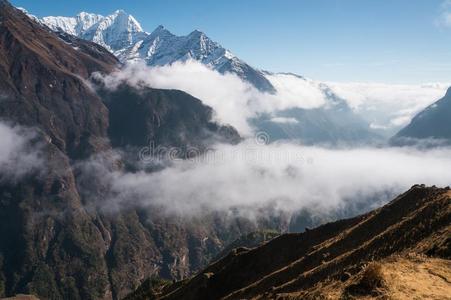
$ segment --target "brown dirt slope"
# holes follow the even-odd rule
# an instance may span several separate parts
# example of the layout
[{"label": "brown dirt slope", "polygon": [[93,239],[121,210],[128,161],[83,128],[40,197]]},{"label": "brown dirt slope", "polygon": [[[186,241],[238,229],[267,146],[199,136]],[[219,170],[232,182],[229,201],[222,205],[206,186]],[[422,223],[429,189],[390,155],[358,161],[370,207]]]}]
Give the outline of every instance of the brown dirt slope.
[{"label": "brown dirt slope", "polygon": [[255,249],[240,248],[233,251],[226,257],[216,262],[191,279],[171,285],[163,285],[145,290],[142,289],[128,299],[329,299],[364,299],[369,298],[394,299],[449,299],[442,296],[451,294],[449,260],[451,253],[451,205],[450,190],[431,187],[415,186],[408,191],[381,208],[361,216],[324,225],[304,233],[283,235]]}]

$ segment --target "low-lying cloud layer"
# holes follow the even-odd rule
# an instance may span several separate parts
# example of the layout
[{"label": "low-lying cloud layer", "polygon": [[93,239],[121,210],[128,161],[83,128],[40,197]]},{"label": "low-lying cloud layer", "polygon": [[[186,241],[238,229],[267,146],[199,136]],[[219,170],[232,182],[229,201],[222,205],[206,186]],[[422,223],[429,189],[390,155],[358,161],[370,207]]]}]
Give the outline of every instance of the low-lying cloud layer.
[{"label": "low-lying cloud layer", "polygon": [[416,114],[428,106],[444,96],[449,85],[437,83],[432,84],[412,85],[372,83],[333,83],[329,82],[328,84],[337,95],[346,100],[351,108],[362,117],[369,122],[374,129],[385,129],[392,133],[407,125]]},{"label": "low-lying cloud layer", "polygon": [[[365,207],[370,208],[418,183],[443,186],[450,184],[451,172],[451,148],[446,148],[422,151],[410,148],[405,148],[334,150],[315,147],[306,147],[290,144],[257,145],[254,141],[249,140],[236,146],[226,145],[217,145],[215,150],[193,160],[174,160],[171,166],[158,172],[151,173],[139,172],[135,173],[107,172],[101,168],[99,176],[105,180],[112,190],[107,208],[128,206],[133,200],[133,204],[157,206],[170,214],[192,215],[212,211],[230,212],[239,211],[242,215],[253,216],[264,208],[290,213],[305,208],[322,213],[331,212],[366,202]],[[379,197],[375,203],[374,196]]]},{"label": "low-lying cloud layer", "polygon": [[[306,147],[288,143],[263,145],[250,138],[237,146],[216,145],[215,150],[193,160],[175,160],[165,169],[151,173],[142,172],[128,173],[107,171],[94,161],[89,164],[89,174],[97,172],[107,186],[111,187],[107,209],[133,204],[157,206],[170,213],[190,215],[208,211],[235,212],[255,216],[256,212],[266,208],[289,213],[305,208],[323,213],[367,202],[364,206],[370,208],[375,200],[384,201],[416,184],[439,185],[449,185],[451,176],[451,149],[420,150],[412,148],[368,148],[335,150],[316,147]],[[113,89],[123,82],[136,87],[148,87],[183,90],[200,99],[215,110],[219,121],[233,125],[241,132],[250,136],[252,131],[247,122],[251,118],[262,112],[272,113],[289,108],[316,108],[327,104],[328,99],[320,83],[290,74],[266,74],[268,78],[278,91],[275,95],[263,94],[231,73],[222,75],[197,62],[190,61],[161,67],[148,67],[142,64],[131,64],[116,73],[102,78],[107,87]],[[384,129],[403,126],[419,111],[444,95],[447,85],[396,85],[349,83],[328,83],[334,93],[347,101],[350,107],[373,123],[373,128]],[[284,123],[296,122],[296,119],[272,117],[273,122]]]}]

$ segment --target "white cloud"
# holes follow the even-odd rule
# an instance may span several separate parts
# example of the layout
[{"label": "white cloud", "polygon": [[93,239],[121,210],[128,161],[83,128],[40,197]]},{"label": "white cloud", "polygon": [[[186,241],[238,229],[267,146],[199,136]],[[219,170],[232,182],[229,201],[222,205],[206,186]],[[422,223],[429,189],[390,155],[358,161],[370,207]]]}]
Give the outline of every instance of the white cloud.
[{"label": "white cloud", "polygon": [[271,118],[270,121],[275,123],[290,124],[295,124],[299,123],[297,119],[293,118],[279,117],[273,117],[275,118]]},{"label": "white cloud", "polygon": [[[287,212],[313,207],[324,212],[342,207],[350,201],[362,201],[383,193],[400,193],[416,183],[448,185],[451,177],[451,149],[419,150],[408,148],[375,149],[371,148],[336,150],[287,144],[273,144],[260,147],[249,139],[237,146],[217,145],[215,152],[211,152],[197,160],[173,161],[169,167],[154,173],[139,172],[133,173],[114,172],[95,167],[100,177],[112,189],[107,209],[133,204],[158,206],[169,213],[196,214],[213,210],[225,212],[236,211],[252,215],[266,207],[271,207]],[[263,94],[231,73],[222,75],[197,62],[190,61],[185,63],[177,62],[170,66],[150,67],[140,64],[127,65],[123,70],[103,78],[106,86],[113,89],[124,82],[137,87],[149,87],[184,90],[215,109],[219,121],[233,125],[242,133],[251,134],[247,120],[260,112],[273,112],[294,107],[313,108],[325,105],[327,101],[321,88],[321,83],[288,74],[270,74],[266,76],[278,90],[276,95]],[[403,125],[417,112],[443,96],[447,86],[439,84],[421,85],[400,85],[353,83],[329,83],[333,91],[346,100],[355,111],[368,116],[374,128],[384,129]],[[288,118],[273,118],[274,122],[293,123],[297,120]],[[91,164],[89,175],[93,169]]]},{"label": "white cloud", "polygon": [[442,27],[451,27],[451,1],[449,0],[445,0],[441,5],[440,9],[440,13],[436,21],[436,25]]},{"label": "white cloud", "polygon": [[322,91],[319,86],[320,84],[317,82],[291,74],[284,74],[282,73],[278,74],[268,74],[266,77],[278,92],[272,100],[277,104],[276,109],[283,109],[296,107],[305,108],[307,109],[320,107],[326,104],[326,99]]},{"label": "white cloud", "polygon": [[439,83],[416,85],[388,84],[376,83],[339,83],[329,82],[327,84],[337,95],[346,100],[353,110],[370,123],[375,124],[381,128],[391,129],[396,130],[408,124],[415,115],[426,107],[444,96],[450,84]]},{"label": "white cloud", "polygon": [[124,69],[104,78],[106,85],[112,89],[125,82],[138,87],[148,86],[157,88],[182,90],[202,100],[204,104],[212,107],[215,111],[217,119],[221,122],[230,124],[239,130],[242,134],[249,135],[252,131],[247,122],[248,119],[262,112],[271,112],[295,107],[308,108],[319,107],[325,103],[324,94],[318,88],[317,83],[292,76],[280,74],[268,75],[268,79],[274,84],[278,91],[277,95],[272,95],[260,92],[248,83],[244,82],[237,76],[233,74],[221,74],[196,61],[188,61],[186,62],[177,62],[171,65],[158,67],[149,67],[141,63],[129,64]]},{"label": "white cloud", "polygon": [[15,180],[39,168],[42,162],[39,153],[39,149],[33,148],[34,146],[30,142],[35,135],[33,131],[28,129],[17,126],[9,126],[8,124],[0,122],[0,180]]},{"label": "white cloud", "polygon": [[302,208],[309,208],[326,213],[353,203],[362,202],[378,195],[389,192],[390,196],[401,192],[418,183],[443,186],[448,185],[451,177],[451,148],[422,151],[410,148],[396,148],[382,149],[366,148],[346,150],[336,150],[287,144],[256,145],[253,141],[249,140],[236,146],[226,145],[217,145],[215,151],[194,160],[174,161],[172,166],[158,172],[150,173],[141,172],[135,173],[109,172],[101,174],[100,178],[107,180],[112,188],[112,198],[108,203],[107,209],[111,209],[114,202],[118,207],[135,204],[156,206],[170,214],[193,215],[210,211],[230,212],[237,211],[246,216],[253,216],[266,207],[272,207],[279,211],[290,213]]}]

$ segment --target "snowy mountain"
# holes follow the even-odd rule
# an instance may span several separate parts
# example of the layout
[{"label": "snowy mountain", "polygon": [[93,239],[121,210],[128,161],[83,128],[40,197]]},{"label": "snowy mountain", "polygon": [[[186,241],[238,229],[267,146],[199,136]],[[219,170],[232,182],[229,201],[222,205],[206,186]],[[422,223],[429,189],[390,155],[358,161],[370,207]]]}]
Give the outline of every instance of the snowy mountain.
[{"label": "snowy mountain", "polygon": [[83,12],[74,17],[55,17],[51,16],[43,18],[39,21],[55,31],[62,31],[67,33],[96,43],[106,48],[112,52],[117,56],[126,49],[133,46],[138,42],[144,39],[148,34],[144,32],[141,26],[134,17],[122,10],[118,10],[110,15],[105,17],[100,15]]},{"label": "snowy mountain", "polygon": [[98,23],[94,24],[86,30],[81,37],[87,40],[95,42],[111,50],[116,55],[117,55],[126,49],[133,46],[148,35],[144,32],[141,26],[134,17],[121,10],[119,10],[114,13],[101,19]]},{"label": "snowy mountain", "polygon": [[[287,139],[299,140],[307,144],[328,143],[337,144],[341,142],[352,143],[379,139],[370,128],[368,123],[354,113],[345,101],[336,95],[325,85],[312,87],[308,80],[295,74],[276,74],[255,69],[200,31],[196,30],[185,36],[176,36],[160,24],[152,33],[146,33],[134,17],[119,9],[109,17],[86,13],[81,13],[75,17],[44,17],[41,22],[56,31],[62,31],[99,44],[107,48],[123,62],[133,62],[144,61],[151,66],[164,66],[179,61],[195,60],[221,73],[233,73],[263,92],[268,92],[279,97],[278,101],[285,101],[289,98],[298,103],[306,103],[319,94],[321,98],[326,99],[323,107],[305,108],[302,104],[299,108],[276,110],[269,114],[263,114],[249,121],[256,130],[263,130],[270,133],[272,140]],[[305,89],[314,91],[310,95]]]},{"label": "snowy mountain", "polygon": [[157,66],[170,64],[177,61],[184,61],[193,59],[211,67],[221,73],[225,73],[230,72],[238,75],[239,77],[253,85],[261,91],[274,91],[274,88],[261,71],[255,69],[250,66],[217,43],[213,41],[203,32],[196,30],[185,36],[176,36],[160,25],[149,35],[141,42],[128,49],[119,57],[121,61],[134,60],[145,60],[148,65]]},{"label": "snowy mountain", "polygon": [[73,35],[80,36],[86,32],[86,30],[93,26],[95,24],[99,22],[105,18],[101,15],[93,14],[82,12],[74,17],[53,17],[51,16],[42,18],[42,22],[55,31],[63,31]]},{"label": "snowy mountain", "polygon": [[196,30],[185,36],[176,36],[162,26],[158,26],[152,33],[145,33],[136,19],[122,10],[119,10],[106,17],[99,15],[82,12],[75,17],[44,17],[39,21],[55,31],[62,31],[99,44],[103,46],[115,54],[122,62],[144,60],[148,65],[155,66],[170,64],[176,61],[184,61],[191,59],[199,61],[222,73],[232,72],[261,91],[268,92],[275,92],[274,88],[261,71],[252,67],[212,40],[203,32]]}]

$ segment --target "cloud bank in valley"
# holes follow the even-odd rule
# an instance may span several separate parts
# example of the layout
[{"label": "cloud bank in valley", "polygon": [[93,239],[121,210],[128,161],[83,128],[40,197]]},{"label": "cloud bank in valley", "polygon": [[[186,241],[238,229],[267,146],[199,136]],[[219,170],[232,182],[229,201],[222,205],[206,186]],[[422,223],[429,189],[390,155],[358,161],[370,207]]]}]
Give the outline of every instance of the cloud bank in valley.
[{"label": "cloud bank in valley", "polygon": [[[276,143],[268,145],[258,145],[250,138],[238,145],[215,145],[215,151],[194,160],[172,161],[169,167],[154,173],[139,172],[131,173],[108,171],[95,162],[89,164],[89,173],[98,173],[98,177],[111,187],[107,209],[118,208],[132,204],[157,206],[169,213],[192,215],[208,211],[235,212],[255,216],[256,212],[268,208],[289,213],[305,208],[323,213],[365,202],[377,201],[384,201],[416,184],[446,186],[451,178],[451,149],[420,150],[412,148],[390,148],[326,149],[318,147],[308,147],[287,143]],[[275,95],[261,93],[232,74],[220,74],[197,62],[189,61],[160,67],[148,67],[142,64],[132,64],[113,74],[101,78],[107,87],[113,89],[123,82],[136,87],[148,87],[183,90],[200,99],[215,110],[217,120],[235,126],[242,134],[250,136],[252,131],[247,120],[262,112],[270,113],[281,110],[297,107],[309,109],[328,105],[320,82],[306,79],[290,74],[266,74],[268,78],[278,91]],[[333,91],[340,97],[344,98],[355,111],[374,119],[374,127],[394,127],[403,125],[417,112],[444,95],[447,85],[396,85],[349,83],[328,83]],[[273,122],[292,123],[294,119],[272,117]],[[376,204],[366,203],[367,208]]]},{"label": "cloud bank in valley", "polygon": [[444,96],[449,85],[444,83],[438,83],[415,85],[389,84],[377,83],[338,83],[328,82],[327,84],[337,95],[346,100],[351,108],[362,117],[369,122],[372,127],[376,129],[391,129],[390,134],[408,124],[413,117],[423,109]]},{"label": "cloud bank in valley", "polygon": [[111,209],[114,203],[116,208],[133,204],[156,206],[171,214],[193,215],[210,211],[230,212],[237,211],[246,216],[254,216],[257,211],[267,208],[288,213],[307,208],[320,213],[328,212],[368,201],[365,207],[371,207],[381,202],[370,204],[370,198],[384,194],[389,198],[379,198],[379,201],[384,201],[418,183],[445,186],[450,183],[451,173],[451,149],[439,149],[422,151],[410,148],[404,148],[336,150],[287,144],[258,145],[249,140],[236,146],[228,145],[216,145],[216,150],[193,160],[174,160],[171,166],[154,173],[139,172],[135,173],[110,172],[100,169],[99,177],[106,181],[112,190],[107,209]]}]

